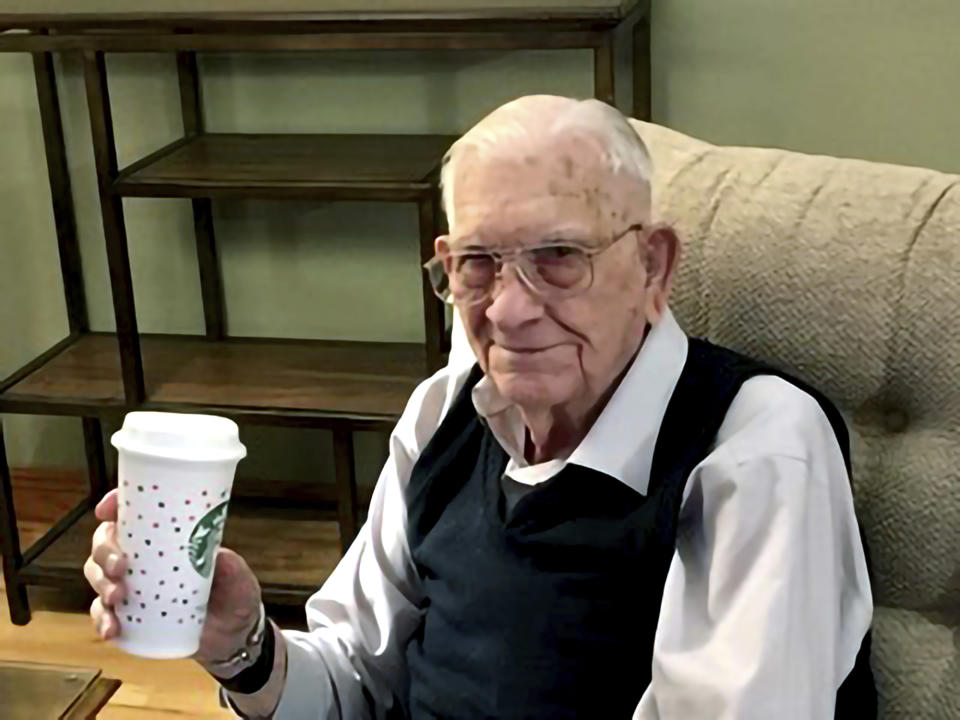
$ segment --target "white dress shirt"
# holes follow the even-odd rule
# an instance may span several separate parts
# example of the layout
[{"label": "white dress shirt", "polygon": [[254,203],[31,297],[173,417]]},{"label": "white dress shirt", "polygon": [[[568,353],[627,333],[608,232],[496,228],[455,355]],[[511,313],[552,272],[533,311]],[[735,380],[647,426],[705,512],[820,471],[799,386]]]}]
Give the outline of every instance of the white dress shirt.
[{"label": "white dress shirt", "polygon": [[[761,375],[745,382],[728,411],[710,454],[690,474],[682,498],[676,548],[665,584],[652,661],[652,678],[632,717],[640,720],[741,719],[814,720],[833,718],[836,690],[851,668],[872,616],[871,592],[842,455],[829,422],[814,399],[782,379]],[[336,570],[307,604],[308,632],[285,631],[289,654],[286,681],[276,720],[356,719],[382,716],[396,689],[406,682],[405,645],[422,620],[423,590],[408,547],[405,491],[414,465],[468,376],[474,358],[462,349],[452,354],[450,364],[417,387],[390,438],[390,455],[378,480],[365,525]],[[510,503],[572,462],[607,474],[645,495],[659,427],[687,356],[687,338],[668,311],[647,337],[625,377],[582,442],[567,459],[528,466],[523,460],[524,428],[517,412],[486,377],[473,389],[473,403],[509,456],[503,484]],[[637,656],[636,663],[651,663],[650,657]]]}]

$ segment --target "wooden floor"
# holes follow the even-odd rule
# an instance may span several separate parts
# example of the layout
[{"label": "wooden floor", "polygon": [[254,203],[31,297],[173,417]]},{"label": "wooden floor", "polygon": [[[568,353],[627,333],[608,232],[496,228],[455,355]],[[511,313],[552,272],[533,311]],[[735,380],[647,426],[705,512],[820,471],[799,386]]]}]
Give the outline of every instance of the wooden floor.
[{"label": "wooden floor", "polygon": [[59,472],[53,471],[47,472],[13,471],[14,504],[17,510],[21,547],[28,547],[43,534],[50,525],[69,511],[86,496],[85,477],[84,473]]},{"label": "wooden floor", "polygon": [[[33,620],[25,627],[15,626],[10,622],[5,597],[0,589],[0,660],[25,661],[101,668],[105,676],[119,679],[124,683],[98,717],[104,720],[166,720],[183,719],[206,720],[235,717],[219,707],[216,695],[216,684],[194,661],[164,661],[141,659],[124,653],[96,637],[86,610],[86,599],[51,589],[31,587],[29,591],[33,614]],[[67,481],[46,476],[20,477],[14,479],[14,497],[21,523],[21,542],[25,548],[42,534],[50,524],[85,496],[81,478]],[[301,626],[298,613],[281,621],[284,626]]]},{"label": "wooden floor", "polygon": [[[104,720],[167,720],[180,719],[209,720],[234,717],[231,713],[220,709],[216,697],[216,684],[194,661],[162,661],[141,659],[125,654],[108,643],[99,640],[93,631],[89,618],[80,608],[66,608],[55,597],[39,597],[50,592],[31,590],[31,599],[34,605],[33,621],[25,627],[18,627],[9,622],[5,598],[0,613],[0,659],[60,664],[100,668],[105,676],[120,679],[123,684],[98,717]],[[45,606],[57,609],[36,610]]]}]

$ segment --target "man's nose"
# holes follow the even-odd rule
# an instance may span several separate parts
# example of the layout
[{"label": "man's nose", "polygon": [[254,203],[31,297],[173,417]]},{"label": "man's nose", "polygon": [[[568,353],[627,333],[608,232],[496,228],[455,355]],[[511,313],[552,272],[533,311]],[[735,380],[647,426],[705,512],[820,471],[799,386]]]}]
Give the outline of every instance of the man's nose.
[{"label": "man's nose", "polygon": [[520,276],[517,267],[512,263],[504,263],[492,290],[491,302],[486,311],[486,317],[493,324],[503,329],[511,329],[540,318],[544,311],[543,303]]}]

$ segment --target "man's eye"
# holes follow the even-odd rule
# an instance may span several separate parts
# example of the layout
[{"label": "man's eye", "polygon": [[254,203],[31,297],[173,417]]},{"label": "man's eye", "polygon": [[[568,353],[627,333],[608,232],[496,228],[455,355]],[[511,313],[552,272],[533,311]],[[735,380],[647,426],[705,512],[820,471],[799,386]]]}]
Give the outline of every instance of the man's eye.
[{"label": "man's eye", "polygon": [[456,285],[465,289],[485,288],[493,282],[496,274],[496,262],[490,254],[465,254],[456,257],[454,264],[455,271],[452,276],[452,281]]},{"label": "man's eye", "polygon": [[581,249],[571,246],[551,246],[536,249],[531,251],[535,261],[540,262],[554,262],[564,260],[577,260],[585,256]]},{"label": "man's eye", "polygon": [[494,261],[491,255],[479,254],[467,254],[458,256],[456,264],[457,269],[461,271],[466,271],[478,269],[483,269],[493,265]]}]

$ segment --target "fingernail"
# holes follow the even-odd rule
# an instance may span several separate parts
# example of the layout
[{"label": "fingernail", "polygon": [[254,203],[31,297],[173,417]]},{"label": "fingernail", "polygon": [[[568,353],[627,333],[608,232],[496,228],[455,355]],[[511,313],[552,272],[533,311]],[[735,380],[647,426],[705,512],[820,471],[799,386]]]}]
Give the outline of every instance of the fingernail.
[{"label": "fingernail", "polygon": [[109,574],[115,574],[118,568],[120,561],[120,557],[115,553],[111,553],[108,557],[106,563],[106,569]]}]

